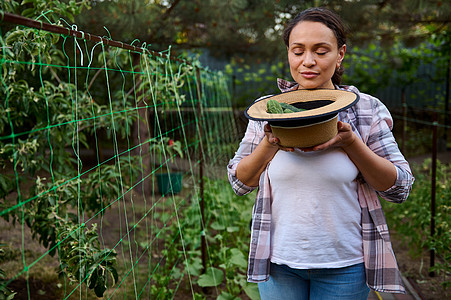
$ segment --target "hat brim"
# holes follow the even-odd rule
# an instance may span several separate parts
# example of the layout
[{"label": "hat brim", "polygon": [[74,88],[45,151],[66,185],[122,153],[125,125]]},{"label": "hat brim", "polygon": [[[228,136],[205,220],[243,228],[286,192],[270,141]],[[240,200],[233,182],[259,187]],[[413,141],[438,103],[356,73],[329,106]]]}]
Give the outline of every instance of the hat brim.
[{"label": "hat brim", "polygon": [[[251,104],[244,112],[246,117],[252,120],[261,121],[268,121],[271,125],[283,127],[292,127],[305,126],[322,122],[332,118],[340,112],[352,106],[359,101],[359,97],[356,93],[341,90],[323,89],[316,89],[314,90],[297,90],[283,93],[264,98]],[[306,109],[300,112],[277,114],[267,113],[267,102],[271,99],[290,104],[296,107]]]}]

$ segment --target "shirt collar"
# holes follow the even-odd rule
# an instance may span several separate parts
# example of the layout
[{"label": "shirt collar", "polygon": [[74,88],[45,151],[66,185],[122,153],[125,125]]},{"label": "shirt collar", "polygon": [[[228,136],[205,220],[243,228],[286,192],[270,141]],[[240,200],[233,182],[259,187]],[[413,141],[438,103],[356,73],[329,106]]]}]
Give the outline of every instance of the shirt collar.
[{"label": "shirt collar", "polygon": [[[289,81],[279,78],[277,78],[277,81],[278,87],[281,91],[282,93],[290,91],[297,90],[299,86],[300,85],[296,82]],[[334,84],[335,89],[340,89],[340,87],[338,85]]]},{"label": "shirt collar", "polygon": [[281,91],[282,92],[286,92],[290,91],[295,90],[297,89],[299,85],[297,82],[293,82],[289,81],[279,78],[278,77],[277,82],[278,86]]}]

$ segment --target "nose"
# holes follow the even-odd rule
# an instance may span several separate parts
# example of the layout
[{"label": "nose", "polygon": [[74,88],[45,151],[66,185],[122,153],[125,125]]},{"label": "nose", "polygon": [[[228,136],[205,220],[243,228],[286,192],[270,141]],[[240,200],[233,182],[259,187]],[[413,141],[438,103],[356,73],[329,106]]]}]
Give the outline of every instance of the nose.
[{"label": "nose", "polygon": [[304,56],[303,65],[306,67],[310,67],[316,64],[315,59],[313,53],[309,51],[306,51]]}]

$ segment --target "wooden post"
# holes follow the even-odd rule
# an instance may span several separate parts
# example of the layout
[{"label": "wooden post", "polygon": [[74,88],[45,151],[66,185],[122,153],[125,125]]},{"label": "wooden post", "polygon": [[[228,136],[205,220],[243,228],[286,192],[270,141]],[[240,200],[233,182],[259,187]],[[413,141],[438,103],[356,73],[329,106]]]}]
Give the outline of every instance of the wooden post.
[{"label": "wooden post", "polygon": [[199,141],[199,147],[200,151],[199,156],[199,189],[200,187],[199,195],[200,199],[201,221],[201,255],[202,259],[203,271],[204,273],[206,270],[206,238],[205,227],[204,204],[204,182],[203,175],[204,171],[203,168],[204,160],[203,137],[203,130],[202,123],[203,119],[202,110],[202,105],[201,101],[202,97],[202,86],[200,70],[196,66],[196,79],[197,95],[197,99],[198,119],[197,126]]},{"label": "wooden post", "polygon": [[404,155],[406,148],[405,150],[406,140],[407,120],[407,105],[405,95],[405,88],[402,88],[401,94],[402,106],[403,123],[402,124],[402,136],[401,147],[401,151]]},{"label": "wooden post", "polygon": [[444,123],[445,127],[444,134],[445,150],[447,150],[447,135],[449,119],[448,115],[450,98],[450,81],[451,73],[450,75],[451,67],[451,57],[449,57],[447,63],[447,67],[445,83],[445,105],[444,109],[445,109],[444,119]]},{"label": "wooden post", "polygon": [[[437,114],[438,113],[434,112],[433,121],[432,153],[431,178],[431,210],[430,229],[430,233],[432,240],[434,240],[435,232],[435,225],[436,203],[436,179],[437,157]],[[430,268],[434,267],[435,263],[435,251],[432,247],[430,250]],[[430,277],[434,277],[436,272],[431,271],[429,274]]]}]

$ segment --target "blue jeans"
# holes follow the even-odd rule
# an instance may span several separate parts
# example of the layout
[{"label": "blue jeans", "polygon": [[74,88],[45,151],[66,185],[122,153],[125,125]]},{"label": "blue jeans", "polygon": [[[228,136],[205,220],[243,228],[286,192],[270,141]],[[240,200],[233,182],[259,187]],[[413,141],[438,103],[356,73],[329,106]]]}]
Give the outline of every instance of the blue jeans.
[{"label": "blue jeans", "polygon": [[271,263],[270,276],[269,281],[258,284],[260,295],[262,300],[290,300],[294,299],[303,300],[320,300],[338,299],[345,300],[366,300],[369,293],[369,289],[366,283],[366,278],[364,264],[362,263],[342,268],[318,269],[293,269],[285,265],[279,265]]}]

